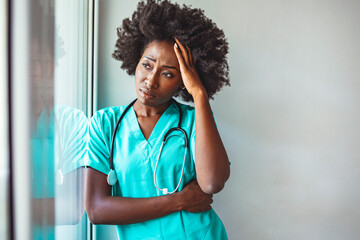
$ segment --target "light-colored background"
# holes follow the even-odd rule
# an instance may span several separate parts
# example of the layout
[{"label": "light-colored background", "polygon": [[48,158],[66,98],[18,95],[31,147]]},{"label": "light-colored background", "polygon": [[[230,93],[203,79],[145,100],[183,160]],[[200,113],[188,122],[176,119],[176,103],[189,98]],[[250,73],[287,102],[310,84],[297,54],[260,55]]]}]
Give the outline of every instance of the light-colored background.
[{"label": "light-colored background", "polygon": [[0,239],[4,239],[8,238],[8,224],[7,220],[9,215],[8,207],[9,181],[9,170],[8,172],[9,165],[7,160],[9,152],[8,151],[8,120],[7,116],[8,108],[8,80],[7,82],[8,75],[7,52],[7,39],[2,37],[7,35],[8,14],[7,9],[8,5],[6,1],[0,0],[0,114],[1,118],[0,125],[0,224]]},{"label": "light-colored background", "polygon": [[[233,0],[221,2],[214,0],[180,1],[204,9],[207,16],[214,20],[227,36],[230,46],[228,58],[230,66],[231,87],[224,88],[211,103],[217,123],[231,161],[231,177],[223,191],[215,197],[214,208],[224,222],[230,239],[286,240],[290,239],[341,240],[359,239],[360,233],[360,149],[360,111],[359,107],[360,99],[360,27],[360,1],[318,0],[267,1],[263,0]],[[130,16],[136,6],[136,1],[124,1],[109,0],[101,1],[99,14],[98,103],[99,108],[114,105],[125,105],[135,97],[133,78],[128,76],[120,68],[120,63],[111,58],[116,38],[116,27],[120,25],[123,18]],[[108,228],[98,227],[97,235],[109,236]]]}]

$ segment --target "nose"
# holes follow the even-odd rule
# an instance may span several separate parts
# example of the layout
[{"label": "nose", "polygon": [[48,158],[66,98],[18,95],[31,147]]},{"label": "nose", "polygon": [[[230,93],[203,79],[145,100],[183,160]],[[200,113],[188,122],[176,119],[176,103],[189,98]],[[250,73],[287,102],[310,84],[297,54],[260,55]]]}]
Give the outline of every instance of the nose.
[{"label": "nose", "polygon": [[153,71],[149,72],[149,75],[148,73],[146,80],[145,78],[145,82],[149,89],[150,88],[157,88],[158,86],[157,74],[155,68]]}]

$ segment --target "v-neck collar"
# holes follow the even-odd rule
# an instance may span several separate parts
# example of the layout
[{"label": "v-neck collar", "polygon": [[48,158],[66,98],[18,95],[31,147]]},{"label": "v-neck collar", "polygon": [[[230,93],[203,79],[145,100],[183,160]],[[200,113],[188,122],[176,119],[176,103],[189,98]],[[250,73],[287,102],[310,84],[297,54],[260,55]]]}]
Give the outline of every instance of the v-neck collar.
[{"label": "v-neck collar", "polygon": [[153,147],[158,141],[162,141],[162,139],[166,132],[172,127],[177,126],[178,121],[173,122],[171,117],[169,117],[170,115],[177,114],[177,109],[173,101],[168,107],[162,114],[158,120],[149,137],[147,141],[140,127],[139,123],[137,119],[135,109],[134,111],[133,105],[129,111],[129,116],[127,119],[132,133],[141,148],[149,154]]}]

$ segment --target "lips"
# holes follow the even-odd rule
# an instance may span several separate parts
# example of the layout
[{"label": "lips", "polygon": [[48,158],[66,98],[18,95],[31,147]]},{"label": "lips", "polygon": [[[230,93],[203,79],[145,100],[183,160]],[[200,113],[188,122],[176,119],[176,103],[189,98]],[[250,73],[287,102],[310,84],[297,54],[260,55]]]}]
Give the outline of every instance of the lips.
[{"label": "lips", "polygon": [[143,98],[148,99],[152,99],[156,97],[156,95],[148,89],[146,88],[141,88],[139,89],[141,94]]}]

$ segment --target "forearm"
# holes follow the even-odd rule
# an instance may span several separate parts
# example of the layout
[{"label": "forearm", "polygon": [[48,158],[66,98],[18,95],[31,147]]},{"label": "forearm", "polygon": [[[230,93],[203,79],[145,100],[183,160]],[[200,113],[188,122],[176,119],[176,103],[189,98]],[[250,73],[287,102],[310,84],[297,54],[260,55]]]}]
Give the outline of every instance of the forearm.
[{"label": "forearm", "polygon": [[196,130],[195,145],[195,164],[197,175],[198,184],[205,193],[212,194],[220,191],[224,185],[229,176],[230,172],[228,157],[219,134],[214,120],[212,114],[206,90],[196,70],[196,59],[194,59],[188,46],[184,46],[176,37],[175,39],[176,43],[174,49],[176,55],[179,62],[182,79],[185,87],[194,100],[195,108],[195,126]]},{"label": "forearm", "polygon": [[181,210],[181,205],[177,198],[176,194],[149,198],[127,198],[123,197],[109,196],[96,200],[92,203],[87,205],[87,209],[91,222],[95,224],[111,224],[116,225],[129,224],[141,222],[165,216],[174,212]]},{"label": "forearm", "polygon": [[209,194],[219,192],[223,187],[230,174],[230,170],[228,157],[215,123],[207,95],[205,91],[201,91],[198,93],[193,95],[195,108],[195,125],[196,129],[195,144],[195,163],[198,182],[203,191]]},{"label": "forearm", "polygon": [[131,198],[115,196],[111,196],[111,186],[109,186],[106,180],[106,175],[90,167],[87,170],[85,205],[88,216],[91,222],[95,224],[110,224],[115,225],[128,224],[140,222],[161,217],[183,209],[187,202],[182,193],[178,192],[174,194],[157,197],[145,198]]}]

